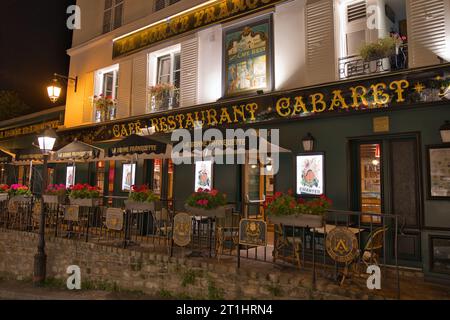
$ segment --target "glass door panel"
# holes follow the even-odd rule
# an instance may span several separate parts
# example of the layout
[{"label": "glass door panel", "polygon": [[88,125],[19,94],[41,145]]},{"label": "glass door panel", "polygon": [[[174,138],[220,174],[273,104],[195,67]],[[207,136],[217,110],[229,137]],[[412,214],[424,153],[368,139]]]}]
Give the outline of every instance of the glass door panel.
[{"label": "glass door panel", "polygon": [[[360,207],[362,213],[382,214],[382,177],[381,168],[382,164],[381,153],[381,146],[380,142],[375,144],[361,144],[359,148],[360,178]],[[368,216],[362,216],[362,223],[381,223],[381,219],[379,218]]]}]

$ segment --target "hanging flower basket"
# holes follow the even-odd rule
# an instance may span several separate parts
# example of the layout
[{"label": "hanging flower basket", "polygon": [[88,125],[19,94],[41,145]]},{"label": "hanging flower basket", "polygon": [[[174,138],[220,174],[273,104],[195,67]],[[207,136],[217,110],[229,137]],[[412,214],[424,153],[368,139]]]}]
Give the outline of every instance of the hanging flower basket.
[{"label": "hanging flower basket", "polygon": [[153,212],[160,211],[162,208],[162,204],[160,201],[146,202],[139,202],[131,200],[125,200],[125,206],[126,210],[137,211]]},{"label": "hanging flower basket", "polygon": [[64,203],[65,200],[65,196],[55,195],[43,195],[43,200],[45,204],[60,204]]},{"label": "hanging flower basket", "polygon": [[76,205],[82,207],[96,207],[101,205],[101,199],[99,198],[85,199],[73,198],[71,197],[69,198],[71,206],[72,205]]},{"label": "hanging flower basket", "polygon": [[283,216],[269,216],[270,223],[278,225],[282,225],[298,227],[313,228],[320,228],[324,227],[324,220],[323,216],[317,215],[299,214],[301,215]]},{"label": "hanging flower basket", "polygon": [[185,207],[187,211],[190,215],[195,216],[214,218],[222,218],[226,216],[228,214],[226,213],[231,214],[232,212],[232,206],[220,206],[216,208],[212,209],[207,209],[195,207],[192,207],[186,204]]},{"label": "hanging flower basket", "polygon": [[21,203],[30,204],[32,199],[32,196],[24,195],[18,195],[10,198],[10,201],[18,203]]}]

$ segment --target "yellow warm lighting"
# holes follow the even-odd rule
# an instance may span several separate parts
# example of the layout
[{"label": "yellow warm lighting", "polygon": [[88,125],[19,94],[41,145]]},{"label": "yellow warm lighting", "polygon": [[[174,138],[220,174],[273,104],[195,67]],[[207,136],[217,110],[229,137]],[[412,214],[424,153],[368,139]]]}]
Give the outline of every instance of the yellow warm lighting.
[{"label": "yellow warm lighting", "polygon": [[112,40],[114,42],[130,35],[134,34],[143,30],[151,27],[166,21],[170,21],[172,19],[176,17],[187,13],[195,10],[209,5],[218,1],[219,0],[211,0],[204,3],[188,9],[173,15],[167,18],[163,19],[151,24],[138,29],[123,35]]},{"label": "yellow warm lighting", "polygon": [[62,89],[61,88],[58,83],[56,79],[55,79],[51,85],[47,87],[48,96],[53,103],[56,103],[58,100],[61,94]]}]

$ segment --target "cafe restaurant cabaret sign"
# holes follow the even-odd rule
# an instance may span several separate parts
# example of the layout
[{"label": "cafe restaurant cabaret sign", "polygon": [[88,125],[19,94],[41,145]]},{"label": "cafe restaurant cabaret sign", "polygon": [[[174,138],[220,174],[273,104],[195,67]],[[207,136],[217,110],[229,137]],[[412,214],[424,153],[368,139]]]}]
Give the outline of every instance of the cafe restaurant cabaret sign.
[{"label": "cafe restaurant cabaret sign", "polygon": [[450,87],[450,76],[444,76],[445,69],[450,69],[450,66],[438,68],[424,73],[417,72],[406,75],[396,75],[389,77],[368,79],[362,82],[350,83],[351,82],[333,84],[328,86],[318,87],[284,93],[276,93],[264,96],[253,97],[230,103],[224,102],[176,111],[172,110],[158,115],[148,115],[140,119],[109,123],[80,131],[73,130],[66,133],[68,139],[78,138],[89,142],[115,140],[134,134],[139,134],[143,128],[152,127],[158,133],[170,133],[178,129],[194,129],[201,121],[203,128],[214,127],[236,127],[268,122],[293,120],[330,115],[345,115],[376,110],[390,110],[415,106],[443,103],[450,100],[450,96],[444,92]]},{"label": "cafe restaurant cabaret sign", "polygon": [[223,0],[200,6],[195,10],[189,11],[183,14],[169,18],[161,22],[130,34],[114,40],[113,49],[113,58],[123,56],[145,48],[157,43],[187,32],[196,30],[213,24],[220,23],[256,12],[272,6],[286,0]]}]

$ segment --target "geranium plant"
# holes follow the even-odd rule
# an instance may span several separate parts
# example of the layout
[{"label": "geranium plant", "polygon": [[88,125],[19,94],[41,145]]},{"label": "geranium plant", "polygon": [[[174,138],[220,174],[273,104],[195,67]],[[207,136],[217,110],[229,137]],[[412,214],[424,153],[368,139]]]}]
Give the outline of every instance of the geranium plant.
[{"label": "geranium plant", "polygon": [[9,193],[11,197],[18,196],[31,196],[32,194],[29,188],[29,187],[26,186],[21,184],[14,184],[10,186]]},{"label": "geranium plant", "polygon": [[225,194],[218,191],[219,190],[215,190],[201,189],[201,188],[189,197],[186,202],[188,206],[193,207],[200,208],[208,210],[215,209],[219,207],[227,205],[227,198]]},{"label": "geranium plant", "polygon": [[149,202],[149,203],[160,200],[159,199],[159,197],[150,190],[148,186],[145,185],[141,186],[132,186],[132,190],[129,196],[130,201],[141,202]]},{"label": "geranium plant", "polygon": [[95,199],[100,197],[99,187],[91,186],[88,184],[75,184],[77,185],[71,187],[70,190],[69,197],[73,199]]},{"label": "geranium plant", "polygon": [[287,193],[277,192],[275,196],[267,198],[265,205],[266,213],[273,216],[289,216],[302,214],[317,215],[321,215],[323,216],[326,212],[332,205],[332,201],[325,196],[321,196],[320,198],[308,199],[299,198],[301,199],[296,200],[291,190]]},{"label": "geranium plant", "polygon": [[96,110],[100,111],[105,112],[109,111],[109,109],[117,104],[117,100],[115,98],[114,100],[112,96],[106,96],[103,94],[98,95],[100,96],[94,96],[93,101],[96,108]]},{"label": "geranium plant", "polygon": [[9,192],[9,186],[5,184],[0,184],[0,194],[7,193]]},{"label": "geranium plant", "polygon": [[149,94],[157,100],[161,100],[165,97],[170,95],[174,92],[176,88],[173,84],[169,83],[162,83],[154,86],[150,86],[149,89]]},{"label": "geranium plant", "polygon": [[45,191],[45,195],[61,196],[61,197],[66,195],[67,190],[65,185],[61,184],[60,185],[54,184],[56,185],[49,185],[47,189]]}]

